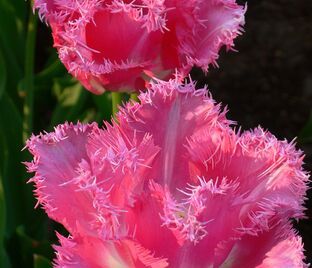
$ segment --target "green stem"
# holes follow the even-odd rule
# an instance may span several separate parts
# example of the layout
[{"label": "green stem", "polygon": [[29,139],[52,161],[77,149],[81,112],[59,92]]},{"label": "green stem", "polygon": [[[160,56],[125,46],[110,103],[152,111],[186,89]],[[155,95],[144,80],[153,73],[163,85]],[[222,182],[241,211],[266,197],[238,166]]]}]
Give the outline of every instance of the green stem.
[{"label": "green stem", "polygon": [[23,111],[24,115],[23,128],[23,140],[25,140],[29,137],[32,132],[33,126],[33,114],[34,92],[34,67],[35,49],[36,37],[37,19],[33,12],[30,6],[29,13],[29,17],[27,31],[26,45],[25,58],[25,97]]},{"label": "green stem", "polygon": [[137,102],[139,101],[138,96],[138,94],[136,93],[131,93],[130,95],[130,99],[131,99]]},{"label": "green stem", "polygon": [[114,118],[116,118],[116,114],[118,111],[118,107],[121,103],[122,102],[122,98],[121,93],[115,92],[110,93],[112,94],[112,113]]}]

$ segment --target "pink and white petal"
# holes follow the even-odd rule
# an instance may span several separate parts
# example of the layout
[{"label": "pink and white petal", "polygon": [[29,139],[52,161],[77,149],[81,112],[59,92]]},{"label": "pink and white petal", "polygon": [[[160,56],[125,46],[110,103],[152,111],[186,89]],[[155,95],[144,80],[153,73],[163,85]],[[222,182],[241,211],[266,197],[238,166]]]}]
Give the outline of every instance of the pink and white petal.
[{"label": "pink and white petal", "polygon": [[[75,238],[66,238],[58,235],[61,246],[54,246],[56,253],[57,258],[54,262],[56,263],[55,267],[60,268],[78,267],[85,268],[92,268],[131,267],[135,267],[132,258],[130,251],[124,243],[117,242],[111,241],[103,241],[97,238],[87,236]],[[119,255],[119,249],[122,254],[123,255]]]},{"label": "pink and white petal", "polygon": [[203,135],[200,137],[191,138],[188,146],[190,157],[190,173],[192,177],[199,176],[205,178],[213,178],[216,182],[218,178],[225,178],[230,181],[239,183],[236,194],[233,198],[232,202],[232,206],[236,207],[241,206],[241,212],[237,215],[245,227],[249,227],[254,226],[254,231],[265,228],[269,220],[273,217],[278,215],[282,218],[302,218],[304,209],[303,206],[304,196],[307,188],[308,176],[306,172],[302,169],[303,159],[301,151],[296,150],[293,144],[282,141],[278,141],[273,135],[258,128],[251,132],[247,131],[242,134],[228,133],[224,132],[217,140],[213,140],[210,135]]},{"label": "pink and white petal", "polygon": [[159,191],[158,187],[162,189],[160,185],[159,185],[151,181],[146,186],[143,193],[136,196],[134,203],[132,206],[127,207],[127,213],[125,213],[123,221],[129,226],[129,236],[133,233],[133,237],[139,242],[142,247],[156,253],[157,257],[167,259],[169,262],[175,258],[180,246],[175,234],[168,228],[164,224],[162,217],[164,210],[164,201],[163,190]]},{"label": "pink and white petal", "polygon": [[60,268],[68,268],[72,267],[87,268],[145,268],[163,268],[168,266],[168,265],[165,259],[155,257],[150,251],[142,247],[141,245],[134,241],[126,239],[125,240],[107,241],[100,240],[99,238],[87,236],[75,238],[66,238],[58,235],[61,246],[54,246],[56,253],[55,267]]},{"label": "pink and white petal", "polygon": [[135,132],[138,137],[145,135],[146,132],[152,135],[155,145],[161,148],[161,152],[158,155],[151,171],[149,178],[153,179],[158,183],[168,185],[173,194],[180,194],[177,190],[185,187],[188,181],[188,170],[189,154],[186,146],[188,138],[195,133],[199,135],[208,128],[215,128],[215,134],[221,132],[224,127],[228,126],[231,122],[226,119],[223,113],[220,113],[219,106],[215,106],[214,102],[206,96],[206,89],[196,90],[193,83],[182,85],[177,79],[166,82],[161,81],[152,84],[149,91],[140,95],[141,104],[137,103],[133,104],[128,103],[118,114],[118,119],[121,129],[127,132]]},{"label": "pink and white petal", "polygon": [[63,224],[69,231],[74,233],[76,230],[76,221],[87,222],[91,219],[91,215],[95,210],[92,204],[93,197],[79,190],[78,184],[68,183],[79,176],[78,168],[82,161],[87,161],[88,158],[86,150],[86,144],[90,133],[97,128],[97,124],[89,124],[87,125],[78,123],[77,125],[65,123],[56,127],[54,132],[32,136],[27,142],[27,147],[34,157],[32,162],[26,163],[29,172],[35,172],[34,176],[30,181],[35,183],[35,194],[40,204],[41,204],[51,218]]},{"label": "pink and white petal", "polygon": [[167,12],[167,20],[166,27],[170,30],[163,32],[162,49],[162,60],[164,67],[171,68],[176,67],[182,73],[188,74],[192,65],[188,64],[188,60],[194,53],[195,40],[194,39],[196,32],[197,24],[202,22],[198,21],[196,17],[196,11],[198,8],[197,6],[199,1],[193,0],[166,0]]},{"label": "pink and white petal", "polygon": [[[85,34],[85,42],[87,46],[99,52],[97,53],[92,53],[92,59],[97,63],[102,63],[104,59],[108,59],[113,62],[129,61],[145,62],[148,58],[150,61],[157,57],[161,39],[161,34],[158,32],[149,32],[141,26],[143,25],[141,21],[135,18],[131,11],[125,12],[112,13],[108,10],[100,9],[94,14],[93,21],[91,21],[86,25]],[[105,35],[105,42],[103,42],[103,38]]]},{"label": "pink and white petal", "polygon": [[248,131],[243,133],[238,140],[236,149],[228,169],[239,179],[243,197],[241,201],[245,204],[258,200],[260,206],[263,207],[262,211],[271,210],[282,218],[303,218],[303,203],[309,177],[302,167],[303,163],[303,157],[302,152],[296,149],[294,144],[286,141],[279,141],[270,133],[262,130],[260,127],[252,131]]},{"label": "pink and white petal", "polygon": [[227,49],[231,49],[233,45],[233,40],[243,31],[242,27],[244,24],[244,14],[246,10],[243,6],[239,6],[234,0],[166,0],[166,4],[168,8],[167,17],[168,18],[167,27],[171,30],[164,33],[164,38],[163,43],[164,47],[164,63],[170,64],[174,63],[179,67],[180,71],[188,72],[189,67],[195,65],[207,71],[210,64],[218,66],[216,62],[219,56],[220,48],[225,45]]},{"label": "pink and white petal", "polygon": [[197,20],[194,38],[194,46],[193,48],[194,54],[190,56],[189,64],[193,64],[207,71],[209,63],[218,66],[216,62],[219,56],[219,51],[222,46],[226,46],[227,50],[232,48],[234,45],[233,41],[237,36],[241,34],[243,30],[242,27],[244,24],[244,14],[246,10],[243,6],[239,6],[234,0],[213,0],[209,1],[201,0],[197,6],[196,15]]},{"label": "pink and white petal", "polygon": [[306,258],[303,253],[303,246],[301,241],[301,237],[297,236],[293,236],[281,241],[277,244],[267,253],[265,258],[261,264],[256,268],[273,268],[277,267],[294,268],[301,268],[308,267],[308,265],[302,261]]},{"label": "pink and white petal", "polygon": [[[51,24],[54,38],[54,46],[58,48],[60,58],[70,73],[82,82],[86,88],[96,94],[102,94],[105,90],[122,91],[144,90],[145,84],[152,78],[148,73],[157,73],[162,78],[167,77],[172,70],[164,70],[159,66],[161,65],[158,51],[160,50],[161,38],[161,32],[157,31],[149,31],[144,27],[145,21],[138,14],[137,7],[132,7],[132,4],[119,7],[111,8],[101,6],[97,1],[92,1],[93,4],[83,3],[80,14],[73,13],[65,24]],[[103,42],[103,36],[105,36],[105,42]]]},{"label": "pink and white petal", "polygon": [[[289,224],[281,224],[267,232],[262,233],[257,236],[253,236],[245,235],[241,240],[234,242],[230,242],[231,246],[231,250],[228,254],[226,259],[221,262],[216,262],[216,265],[221,268],[226,267],[239,267],[243,266],[247,268],[257,267],[258,268],[284,267],[291,268],[305,268],[309,266],[304,263],[303,245],[300,237],[295,234],[294,230],[292,230]],[[218,254],[225,256],[220,247]]]},{"label": "pink and white petal", "polygon": [[150,267],[151,268],[164,268],[169,266],[169,264],[167,260],[167,258],[159,257],[155,256],[154,249],[150,250],[145,248],[141,245],[138,243],[131,240],[129,240],[125,243],[127,243],[136,261],[135,267],[142,268]]},{"label": "pink and white petal", "polygon": [[110,199],[113,205],[120,207],[131,206],[133,202],[133,197],[141,194],[144,190],[144,188],[149,179],[148,175],[153,166],[154,160],[160,149],[154,145],[154,141],[152,136],[148,134],[141,136],[136,135],[135,131],[128,131],[119,127],[115,122],[113,126],[106,124],[106,130],[97,130],[90,138],[87,146],[90,163],[90,171],[97,179],[100,188],[104,191],[109,191]]},{"label": "pink and white petal", "polygon": [[[85,30],[85,39],[83,42],[89,47],[98,52],[91,53],[91,58],[88,60],[92,63],[87,68],[86,73],[90,72],[94,76],[98,77],[99,80],[106,89],[113,90],[120,89],[124,91],[143,90],[146,82],[150,80],[150,77],[143,72],[146,70],[155,71],[160,64],[158,53],[161,41],[161,32],[149,32],[143,27],[144,23],[134,17],[130,9],[129,11],[113,13],[106,10],[99,10],[95,15],[93,21],[87,24]],[[82,78],[85,74],[82,72],[78,78]],[[105,36],[105,42],[103,42],[103,36]],[[85,65],[84,61],[81,66]]]},{"label": "pink and white petal", "polygon": [[[162,195],[161,187],[157,185],[158,193],[162,198],[164,207],[162,214],[163,225],[173,232],[180,247],[175,255],[170,257],[169,261],[172,267],[207,267],[214,262],[214,251],[220,241],[233,239],[239,236],[234,226],[240,226],[240,222],[237,216],[239,213],[239,208],[231,207],[231,202],[236,191],[237,185],[227,183],[225,179],[218,183],[211,180],[207,182],[200,178],[200,185],[196,186],[190,186],[186,189],[182,189],[185,196],[184,200],[180,203],[173,199],[168,192],[164,191]],[[187,266],[192,262],[196,262],[196,265]]]},{"label": "pink and white petal", "polygon": [[37,0],[35,1],[34,2],[34,8],[38,9],[38,14],[41,20],[45,20],[51,22],[51,19],[53,22],[53,13],[54,15],[57,11],[57,6],[54,0]]},{"label": "pink and white petal", "polygon": [[[239,139],[236,154],[238,158],[236,163],[236,167],[243,161],[247,163],[249,169],[256,177],[256,181],[261,182],[266,187],[262,187],[266,190],[275,193],[281,192],[281,197],[285,196],[289,196],[296,200],[299,208],[307,189],[306,182],[307,184],[309,176],[302,168],[304,155],[303,155],[302,151],[296,149],[294,142],[288,143],[287,140],[280,141],[270,133],[264,130],[259,127],[252,131],[247,131],[243,133]],[[245,187],[250,189],[251,184],[255,184],[249,180],[245,180]],[[233,166],[236,159],[233,159]],[[240,174],[244,173],[240,170]]]}]

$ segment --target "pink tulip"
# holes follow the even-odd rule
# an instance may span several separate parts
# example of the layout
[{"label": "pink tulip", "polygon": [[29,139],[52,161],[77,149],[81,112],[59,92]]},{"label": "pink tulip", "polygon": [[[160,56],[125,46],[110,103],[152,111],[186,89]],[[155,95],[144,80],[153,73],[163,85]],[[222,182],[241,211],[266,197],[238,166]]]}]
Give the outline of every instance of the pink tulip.
[{"label": "pink tulip", "polygon": [[94,124],[65,124],[57,126],[54,132],[33,137],[26,143],[35,160],[27,164],[29,171],[36,174],[31,180],[36,185],[35,195],[50,217],[64,225],[71,235],[67,239],[59,234],[60,245],[55,247],[57,252],[56,267],[150,267],[154,268],[167,267],[193,268],[206,267],[307,267],[303,261],[304,257],[301,239],[292,228],[289,220],[303,218],[303,201],[307,187],[308,175],[302,168],[303,158],[302,152],[296,150],[293,143],[278,140],[271,134],[259,128],[241,133],[234,131],[231,127],[232,122],[226,119],[225,114],[206,93],[206,89],[195,90],[193,83],[183,85],[174,80],[153,83],[149,91],[139,96],[141,103],[129,103],[117,114],[117,121],[103,129]]},{"label": "pink tulip", "polygon": [[58,49],[59,57],[70,73],[76,77],[87,89],[97,94],[103,93],[106,89],[114,91],[131,91],[143,89],[151,77],[166,79],[173,76],[177,69],[183,76],[187,75],[193,65],[200,67],[206,72],[210,64],[217,65],[218,54],[221,47],[225,45],[228,50],[233,47],[233,40],[241,33],[244,22],[245,8],[236,4],[234,0],[92,0],[88,1],[74,0],[35,0],[35,6],[39,11],[39,15],[49,23],[52,29],[54,40],[54,46]]}]

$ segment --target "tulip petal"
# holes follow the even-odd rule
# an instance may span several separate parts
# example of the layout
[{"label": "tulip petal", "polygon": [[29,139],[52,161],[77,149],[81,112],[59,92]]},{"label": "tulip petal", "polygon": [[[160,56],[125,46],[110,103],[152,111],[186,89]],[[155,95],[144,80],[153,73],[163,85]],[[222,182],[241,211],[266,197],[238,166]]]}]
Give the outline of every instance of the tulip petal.
[{"label": "tulip petal", "polygon": [[148,176],[153,165],[155,157],[159,152],[159,147],[155,146],[152,136],[148,134],[144,135],[137,135],[135,131],[126,131],[114,123],[113,126],[107,124],[105,130],[99,130],[96,135],[92,135],[89,140],[87,147],[89,159],[91,163],[90,168],[91,173],[98,178],[99,186],[103,191],[109,191],[111,203],[116,206],[123,207],[128,205],[132,205],[134,197],[141,194],[144,190],[144,186],[147,182]]},{"label": "tulip petal", "polygon": [[[192,58],[191,62],[204,70],[207,70],[210,63],[218,66],[216,62],[219,56],[219,51],[222,46],[226,46],[227,50],[231,49],[234,45],[233,41],[237,36],[241,34],[243,30],[242,27],[244,24],[244,13],[246,12],[246,8],[238,5],[232,0],[218,0],[214,1],[201,1],[201,3],[198,7],[197,19],[202,22],[197,29],[194,42],[195,48],[192,50],[196,52]],[[200,37],[204,36],[204,38]]]},{"label": "tulip petal", "polygon": [[[308,174],[302,169],[303,161],[302,151],[297,151],[293,144],[286,141],[279,141],[271,134],[262,130],[260,127],[252,131],[247,131],[241,134],[237,134],[230,132],[219,135],[219,139],[213,140],[210,131],[206,135],[190,137],[189,142],[189,152],[191,156],[190,173],[203,178],[212,178],[215,182],[219,177],[219,183],[223,177],[229,182],[238,184],[237,190],[233,195],[231,202],[229,204],[233,210],[225,215],[226,218],[232,219],[232,223],[241,225],[236,227],[238,231],[247,232],[251,230],[254,232],[260,232],[268,228],[270,219],[278,215],[281,219],[291,217],[298,218],[302,218],[304,209],[303,204],[308,178]],[[210,144],[204,148],[202,144]],[[233,221],[235,213],[237,218]],[[239,211],[234,212],[238,207]]]},{"label": "tulip petal", "polygon": [[213,101],[205,95],[206,90],[195,91],[194,84],[180,85],[176,91],[177,80],[172,80],[168,83],[160,82],[153,84],[151,89],[146,93],[140,95],[141,104],[129,104],[118,114],[118,119],[121,129],[127,132],[135,131],[139,137],[147,133],[152,135],[155,145],[161,149],[153,168],[150,177],[160,184],[165,184],[170,187],[170,191],[175,191],[178,195],[177,189],[185,187],[188,181],[188,165],[189,161],[188,152],[186,145],[189,137],[194,133],[199,133],[213,127],[216,135],[221,132],[224,127],[229,125],[232,122],[225,119],[224,113],[219,114],[219,106],[215,106]]},{"label": "tulip petal", "polygon": [[145,249],[137,243],[126,239],[125,240],[111,241],[103,241],[97,238],[88,236],[75,238],[70,237],[66,238],[58,234],[58,236],[61,246],[53,246],[57,252],[57,258],[55,261],[55,267],[62,268],[68,267],[95,268],[142,268],[146,267],[151,268],[163,268],[169,266],[165,259],[155,257],[151,252]]},{"label": "tulip petal", "polygon": [[[268,268],[272,267],[293,267],[298,268],[309,267],[302,261],[304,260],[303,247],[300,237],[295,234],[294,230],[292,230],[289,223],[279,225],[267,232],[264,232],[256,236],[245,236],[240,240],[235,242],[231,248],[226,260],[223,260],[223,264],[220,264],[220,268],[229,267],[238,267],[242,266],[247,267]],[[218,255],[222,257],[222,254]]]},{"label": "tulip petal", "polygon": [[75,185],[69,182],[78,176],[77,170],[82,160],[87,159],[86,146],[88,136],[93,129],[97,128],[96,124],[85,125],[79,123],[76,125],[66,123],[57,127],[54,132],[32,137],[27,143],[27,147],[34,156],[34,161],[27,164],[29,172],[35,172],[35,176],[30,180],[35,183],[36,188],[35,193],[39,203],[41,204],[51,218],[61,223],[71,232],[76,232],[76,219],[86,220],[90,220],[90,215],[94,209],[92,205],[92,197],[78,192],[79,188]]}]

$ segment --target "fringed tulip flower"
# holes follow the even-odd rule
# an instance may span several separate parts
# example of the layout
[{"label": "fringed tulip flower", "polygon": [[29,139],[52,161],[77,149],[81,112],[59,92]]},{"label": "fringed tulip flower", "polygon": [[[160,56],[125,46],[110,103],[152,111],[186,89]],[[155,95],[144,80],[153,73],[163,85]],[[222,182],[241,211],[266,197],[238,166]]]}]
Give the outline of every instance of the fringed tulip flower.
[{"label": "fringed tulip flower", "polygon": [[117,121],[103,129],[94,124],[63,124],[55,128],[54,132],[31,137],[27,145],[35,160],[27,164],[29,171],[36,174],[31,180],[35,185],[35,195],[50,217],[63,225],[70,233],[69,238],[59,235],[60,245],[55,246],[56,254],[55,266],[87,268],[144,267],[158,268],[167,267],[192,268],[207,267],[266,267],[307,267],[303,261],[304,257],[301,239],[292,228],[291,219],[303,218],[303,201],[307,187],[308,175],[302,168],[303,154],[296,150],[293,143],[278,140],[271,134],[259,128],[241,133],[235,132],[231,127],[232,122],[226,119],[225,114],[206,93],[206,89],[195,90],[192,83],[183,85],[174,80],[166,82],[153,83],[149,91],[140,95],[140,103],[129,103],[117,114]]},{"label": "fringed tulip flower", "polygon": [[209,64],[217,65],[216,61],[221,47],[225,45],[227,49],[233,48],[233,39],[241,33],[244,22],[245,8],[236,4],[234,0],[93,0],[87,1],[77,0],[35,0],[35,6],[39,11],[40,17],[45,19],[52,29],[54,40],[54,46],[58,49],[59,57],[70,73],[74,75],[88,89],[94,93],[101,94],[107,89],[114,91],[129,91],[142,90],[146,82],[152,77],[166,79],[172,76],[176,69],[183,75],[187,75],[193,65],[200,67],[207,72]]}]

